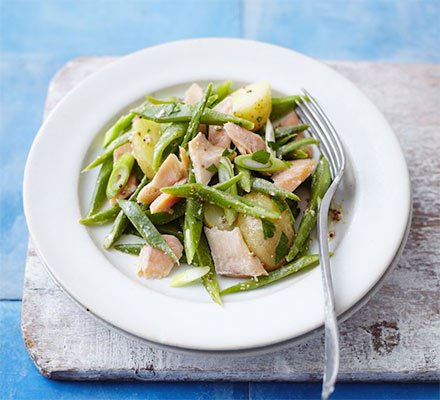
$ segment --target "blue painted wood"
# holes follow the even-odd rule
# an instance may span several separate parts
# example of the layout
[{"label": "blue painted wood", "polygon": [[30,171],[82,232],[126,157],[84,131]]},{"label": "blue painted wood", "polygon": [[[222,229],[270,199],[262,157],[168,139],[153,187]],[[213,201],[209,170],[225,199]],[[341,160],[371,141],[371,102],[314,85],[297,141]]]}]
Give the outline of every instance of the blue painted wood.
[{"label": "blue painted wood", "polygon": [[[0,6],[0,142],[0,172],[0,298],[20,299],[27,237],[21,202],[21,186],[24,164],[30,144],[40,124],[47,84],[55,71],[69,59],[82,55],[120,55],[151,45],[184,38],[204,36],[241,36],[283,45],[318,58],[332,59],[440,63],[440,2],[433,0],[416,1],[382,0],[333,1],[271,0],[203,0],[57,1],[26,1],[2,0]],[[27,356],[21,341],[19,326],[20,302],[2,301],[0,305],[0,399],[29,399],[39,397],[47,399],[96,398],[151,398],[247,398],[247,385],[211,384],[84,384],[52,382],[40,376]],[[434,385],[339,385],[335,398],[438,398],[438,392]],[[319,384],[251,384],[251,398],[317,398]]]},{"label": "blue painted wood", "polygon": [[2,51],[9,53],[32,53],[63,56],[65,60],[86,55],[122,55],[149,46],[170,41],[194,37],[215,36],[235,37],[240,35],[241,23],[241,0],[211,0],[207,1],[197,0],[138,0],[118,1],[96,0],[65,1],[51,0],[35,1],[29,0],[25,1],[3,0],[1,37]]},{"label": "blue painted wood", "polygon": [[101,382],[97,383],[89,382],[72,382],[52,381],[40,375],[25,351],[20,334],[20,315],[21,301],[0,301],[0,400],[30,400],[39,398],[47,400],[92,399],[120,400],[143,399],[186,399],[190,400],[203,399],[248,399],[248,383],[199,383],[195,382],[179,383],[135,383]]},{"label": "blue painted wood", "polygon": [[[423,400],[427,399],[438,400],[440,393],[438,384],[403,384],[375,383],[377,384],[338,383],[335,391],[331,398],[333,400],[341,400],[345,399],[350,400],[378,399],[397,400]],[[315,400],[320,398],[321,388],[320,384],[310,383],[280,383],[276,384],[266,383],[250,383],[249,396],[249,400],[265,400],[269,399],[286,400],[302,399],[301,400],[311,399]]]},{"label": "blue painted wood", "polygon": [[413,1],[391,0],[358,0],[354,1],[338,0],[316,0],[312,1],[296,0],[244,0],[243,34],[246,38],[270,42],[288,47],[316,58],[335,60],[363,60],[417,63],[440,63],[440,2],[436,0]]},{"label": "blue painted wood", "polygon": [[33,139],[41,124],[45,98],[48,84],[54,74],[61,66],[60,62],[39,57],[18,56],[1,60],[0,65],[1,98],[0,139],[0,156],[2,167],[0,171],[0,223],[0,299],[17,299],[21,298],[28,235],[22,207],[22,184],[25,161]]},{"label": "blue painted wood", "polygon": [[[248,387],[247,383],[165,383],[91,382],[73,382],[51,381],[40,375],[25,351],[20,334],[20,315],[21,301],[0,301],[0,400],[26,400],[40,398],[47,400],[94,399],[122,399],[126,400],[137,399],[193,399],[249,399],[253,400],[288,399],[318,399],[320,391],[320,384],[314,383],[251,383]],[[439,394],[438,385],[432,384],[338,384],[333,399],[437,399]]]}]

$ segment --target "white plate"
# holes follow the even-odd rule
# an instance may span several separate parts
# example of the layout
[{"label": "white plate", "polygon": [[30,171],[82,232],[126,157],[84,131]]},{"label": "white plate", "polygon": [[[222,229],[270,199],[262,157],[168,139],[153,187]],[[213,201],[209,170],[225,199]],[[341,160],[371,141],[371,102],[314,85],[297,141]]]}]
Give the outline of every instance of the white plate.
[{"label": "white plate", "polygon": [[35,139],[27,162],[24,183],[24,206],[29,229],[39,253],[51,274],[66,292],[94,315],[120,330],[158,345],[190,350],[215,351],[241,351],[270,346],[301,337],[321,326],[323,322],[323,300],[319,267],[257,291],[224,297],[225,307],[215,305],[200,286],[168,288],[168,279],[149,281],[137,277],[134,257],[111,251],[104,251],[100,243],[109,227],[88,229],[77,222],[85,214],[97,171],[86,174],[79,173],[98,153],[103,131],[121,111],[140,101],[145,93],[166,94],[181,90],[191,82],[219,81],[229,79],[238,82],[269,80],[278,94],[294,94],[304,86],[319,100],[341,136],[350,163],[338,197],[343,207],[343,221],[337,225],[336,240],[332,243],[337,249],[332,259],[332,268],[338,314],[342,314],[361,302],[386,272],[404,239],[411,208],[409,176],[399,145],[389,126],[379,111],[355,86],[328,67],[301,54],[268,44],[234,39],[197,39],[167,44],[139,51],[111,64],[86,80],[65,97],[46,120]]}]

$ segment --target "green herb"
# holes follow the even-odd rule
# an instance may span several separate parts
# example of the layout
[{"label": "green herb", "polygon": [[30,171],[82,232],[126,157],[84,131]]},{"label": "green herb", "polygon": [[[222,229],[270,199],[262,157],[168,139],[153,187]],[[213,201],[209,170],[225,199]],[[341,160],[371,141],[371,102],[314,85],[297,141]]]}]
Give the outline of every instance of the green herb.
[{"label": "green herb", "polygon": [[264,239],[266,240],[273,237],[275,233],[276,229],[276,226],[270,221],[266,219],[261,219],[263,230]]},{"label": "green herb", "polygon": [[286,203],[282,201],[279,197],[273,197],[272,200],[273,202],[277,207],[280,211],[281,212],[285,211],[286,209]]},{"label": "green herb", "polygon": [[207,168],[205,169],[208,171],[215,174],[216,172],[217,174],[218,168],[214,165],[216,164],[213,164],[211,165]]},{"label": "green herb", "polygon": [[231,150],[230,150],[227,148],[225,148],[224,152],[223,150],[222,156],[225,157],[235,154],[235,147]]},{"label": "green herb", "polygon": [[271,156],[270,157],[270,153],[264,150],[258,150],[257,152],[253,153],[251,159],[262,164],[266,164],[269,160]]},{"label": "green herb", "polygon": [[286,199],[286,201],[295,219],[299,216],[301,210],[300,209],[297,201],[293,201],[289,199]]},{"label": "green herb", "polygon": [[275,263],[278,264],[287,254],[289,250],[288,245],[288,238],[284,232],[282,232],[278,243],[276,248],[275,255]]},{"label": "green herb", "polygon": [[273,150],[277,150],[278,146],[277,146],[276,142],[272,141],[268,141],[267,144],[269,148]]},{"label": "green herb", "polygon": [[169,255],[177,264],[179,264],[179,260],[168,244],[163,238],[157,229],[141,208],[136,202],[126,200],[118,199],[118,203],[124,213],[143,238],[147,243]]}]

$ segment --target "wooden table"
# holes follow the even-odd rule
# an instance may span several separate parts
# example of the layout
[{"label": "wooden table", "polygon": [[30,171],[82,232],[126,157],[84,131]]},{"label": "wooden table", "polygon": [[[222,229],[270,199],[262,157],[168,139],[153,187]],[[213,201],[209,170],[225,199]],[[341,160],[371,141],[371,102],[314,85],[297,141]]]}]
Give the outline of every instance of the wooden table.
[{"label": "wooden table", "polygon": [[[365,307],[341,325],[341,362],[339,380],[344,381],[437,381],[440,377],[439,261],[440,257],[440,112],[440,65],[398,65],[371,63],[328,62],[329,65],[358,85],[383,112],[391,124],[400,141],[410,169],[414,201],[413,221],[407,244],[397,266],[386,279],[382,287]],[[316,337],[285,350],[261,356],[224,358],[182,355],[151,348],[139,341],[128,338],[108,328],[82,310],[53,282],[37,257],[31,239],[29,245],[22,304],[22,333],[29,355],[43,375],[56,379],[85,380],[111,379],[160,380],[315,381],[321,379],[323,362],[323,336]],[[50,85],[46,105],[45,116],[66,93],[81,80],[114,59],[109,57],[91,57],[73,60],[60,70]]]}]

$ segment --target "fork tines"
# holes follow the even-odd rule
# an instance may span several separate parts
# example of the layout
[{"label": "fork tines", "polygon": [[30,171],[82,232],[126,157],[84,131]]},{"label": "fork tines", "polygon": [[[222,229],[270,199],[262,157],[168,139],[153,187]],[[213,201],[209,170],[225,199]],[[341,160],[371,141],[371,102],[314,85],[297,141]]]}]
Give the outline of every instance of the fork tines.
[{"label": "fork tines", "polygon": [[300,100],[297,103],[297,112],[302,120],[310,126],[310,131],[311,136],[319,140],[321,144],[320,148],[323,154],[329,161],[332,177],[334,179],[338,172],[345,169],[345,157],[344,157],[342,145],[336,131],[330,121],[316,101],[307,90],[303,89],[302,90],[304,94],[299,95]]}]

